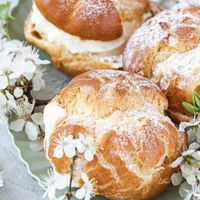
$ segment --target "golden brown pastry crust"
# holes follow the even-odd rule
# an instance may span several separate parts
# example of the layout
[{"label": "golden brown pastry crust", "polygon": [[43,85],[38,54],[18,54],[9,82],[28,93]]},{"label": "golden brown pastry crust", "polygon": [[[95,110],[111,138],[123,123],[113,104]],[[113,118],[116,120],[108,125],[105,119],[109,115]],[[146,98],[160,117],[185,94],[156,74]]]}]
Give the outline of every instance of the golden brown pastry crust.
[{"label": "golden brown pastry crust", "polygon": [[[51,57],[53,61],[55,66],[63,71],[68,74],[73,76],[92,69],[121,69],[121,62],[118,57],[118,63],[116,68],[116,59],[113,61],[101,59],[101,55],[96,54],[88,52],[82,53],[71,53],[64,45],[60,44],[54,44],[48,40],[48,36],[44,33],[40,31],[35,28],[35,23],[31,19],[32,14],[31,12],[25,22],[25,36],[28,41],[33,43],[39,47],[47,52]],[[120,23],[117,24],[121,27],[119,32],[115,34],[110,34],[109,31],[114,33],[111,26],[107,23],[111,23],[110,18],[105,24],[104,22],[104,18],[100,19],[103,20],[98,23],[98,26],[105,25],[107,35],[102,39],[97,41],[113,40],[113,35],[118,35],[117,38],[121,36],[122,34],[121,30],[122,26],[122,22],[133,22],[133,29],[138,27],[143,21],[144,14],[149,11],[149,4],[148,0],[136,0],[132,1],[124,0],[118,0],[111,3],[115,5],[115,11],[117,8],[118,15],[120,15]],[[95,40],[99,39],[104,36],[104,31],[96,27],[96,22],[88,25],[94,26],[93,29],[89,28],[85,25],[80,30],[76,28],[77,31],[81,31],[81,33],[87,35],[87,31],[89,31],[90,37],[85,36],[77,33],[73,33],[84,38],[89,38]],[[53,17],[59,18],[53,11],[58,5],[54,5],[54,1],[48,1],[48,3],[52,4],[48,12],[51,11],[53,12]],[[42,8],[39,10],[42,12],[44,6],[46,1],[36,1],[37,6]],[[67,26],[74,28],[78,25],[74,26],[72,21],[70,21],[71,25],[67,23]],[[67,11],[71,14],[72,10],[73,5],[70,5]],[[121,54],[123,50],[123,45],[121,52],[117,52],[117,55]],[[56,22],[54,24],[61,28]],[[90,31],[95,28],[94,32]],[[80,13],[76,13],[74,14],[80,15]],[[106,3],[108,1],[101,1]],[[48,20],[53,23],[49,18]],[[114,54],[109,56],[115,56]],[[110,17],[111,12],[108,16]],[[113,27],[115,26],[113,23]],[[61,13],[58,14],[62,15]],[[89,23],[89,21],[86,22]]]},{"label": "golden brown pastry crust", "polygon": [[[197,49],[200,44],[200,4],[191,1],[187,1],[179,4],[170,10],[166,10],[144,23],[132,36],[127,45],[123,58],[124,70],[142,75],[155,81],[165,93],[169,102],[169,112],[171,117],[178,122],[182,121],[189,120],[191,114],[185,111],[182,106],[182,101],[192,102],[192,93],[198,88],[200,81],[192,81],[195,73],[200,75],[198,71],[200,64],[192,64],[191,60],[197,60],[196,54],[192,51],[200,51]],[[189,68],[189,67],[193,68],[193,72]]]},{"label": "golden brown pastry crust", "polygon": [[[115,62],[112,63],[107,61],[102,61],[100,56],[98,56],[94,54],[86,52],[87,53],[78,53],[74,54],[69,51],[61,44],[60,45],[51,43],[46,39],[48,37],[43,33],[41,33],[34,29],[34,24],[31,20],[31,16],[32,12],[30,14],[26,21],[25,22],[25,37],[26,37],[28,41],[33,43],[40,48],[44,50],[50,55],[55,67],[61,70],[67,74],[74,76],[81,73],[94,69],[113,69],[117,68],[115,66],[114,68]],[[119,66],[118,69],[120,68]]]},{"label": "golden brown pastry crust", "polygon": [[78,183],[81,171],[85,173],[91,178],[95,178],[97,182],[97,192],[102,195],[112,200],[142,200],[151,199],[165,190],[170,183],[170,178],[173,172],[170,165],[178,156],[184,143],[183,134],[180,134],[169,118],[164,116],[163,112],[167,107],[167,100],[157,86],[146,79],[136,75],[125,72],[110,70],[95,70],[80,75],[73,79],[65,89],[53,100],[60,104],[67,112],[67,116],[56,128],[50,138],[50,142],[47,148],[48,157],[59,173],[69,173],[70,165],[70,160],[66,157],[59,159],[53,157],[53,152],[55,148],[55,141],[61,135],[67,135],[71,134],[74,136],[80,133],[94,138],[97,149],[94,160],[88,163],[80,157],[76,161],[75,169],[76,173],[75,176]]},{"label": "golden brown pastry crust", "polygon": [[148,0],[136,0],[132,1],[124,0],[113,1],[109,0],[86,0],[82,1],[74,0],[68,0],[64,1],[56,0],[34,0],[38,8],[48,21],[52,23],[56,26],[64,31],[74,35],[78,36],[84,39],[106,41],[110,41],[119,38],[122,34],[123,30],[122,27],[121,20],[131,21],[134,19],[141,22],[143,14],[149,9],[149,4]]}]

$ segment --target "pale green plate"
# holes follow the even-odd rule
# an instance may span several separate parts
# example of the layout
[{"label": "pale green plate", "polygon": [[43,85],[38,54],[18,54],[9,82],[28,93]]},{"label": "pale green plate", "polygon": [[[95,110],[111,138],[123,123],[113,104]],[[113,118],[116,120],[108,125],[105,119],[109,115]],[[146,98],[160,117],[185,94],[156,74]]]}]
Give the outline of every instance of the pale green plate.
[{"label": "pale green plate", "polygon": [[[51,167],[47,160],[46,160],[44,152],[34,152],[30,150],[29,146],[29,142],[27,139],[26,135],[22,133],[12,133],[14,145],[15,145],[20,155],[22,162],[24,162],[30,174],[36,181],[40,182],[40,175],[45,174],[47,169]],[[12,22],[10,26],[10,33],[12,37],[17,39],[24,40],[23,27],[23,23],[31,7],[31,0],[21,0],[19,6],[15,9],[14,13],[15,21]],[[67,84],[68,80],[66,76],[52,68],[52,66],[48,66],[48,85],[51,85],[51,89],[46,89],[46,90],[42,92],[44,98],[48,99],[49,98],[53,97],[57,91],[65,85]],[[162,195],[153,200],[181,200],[181,199],[178,194],[178,190],[174,188],[172,188]],[[46,59],[49,58],[45,53],[41,51],[41,56]],[[102,197],[95,198],[95,199],[104,200],[102,199],[106,199]],[[40,93],[39,96],[41,97]],[[50,92],[53,91],[55,92]]]}]

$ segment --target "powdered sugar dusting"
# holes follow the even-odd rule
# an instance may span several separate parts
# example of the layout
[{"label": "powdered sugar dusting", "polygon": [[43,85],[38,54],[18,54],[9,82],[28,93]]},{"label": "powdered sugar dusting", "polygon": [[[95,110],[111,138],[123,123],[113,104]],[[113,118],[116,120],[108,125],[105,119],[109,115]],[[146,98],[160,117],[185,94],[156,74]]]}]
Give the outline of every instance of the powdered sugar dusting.
[{"label": "powdered sugar dusting", "polygon": [[113,5],[111,3],[107,3],[107,1],[103,1],[99,0],[98,1],[94,0],[84,0],[86,1],[81,1],[80,0],[81,4],[85,4],[81,6],[85,8],[85,9],[81,16],[83,19],[92,18],[95,20],[99,18],[100,16],[104,16],[109,15],[113,12]]},{"label": "powdered sugar dusting", "polygon": [[[125,66],[131,66],[136,67],[140,61],[133,61],[136,62],[131,64],[133,56],[136,57],[135,54],[141,51],[145,51],[147,49],[153,49],[163,42],[170,37],[169,46],[172,46],[179,42],[180,38],[181,38],[179,30],[185,28],[189,29],[190,28],[196,30],[196,34],[190,35],[190,37],[199,37],[200,29],[200,20],[199,16],[189,9],[192,6],[199,6],[200,4],[196,5],[193,1],[187,1],[180,3],[169,10],[166,10],[144,23],[133,35],[128,43],[126,51],[124,55],[125,59],[124,58]],[[144,52],[144,56],[146,56],[145,54]]]},{"label": "powdered sugar dusting", "polygon": [[[175,80],[176,80],[178,76],[180,81],[177,82],[177,87],[185,89],[188,86],[194,91],[197,86],[199,85],[200,81],[200,44],[198,47],[189,51],[182,53],[175,53],[163,62],[159,63],[156,67],[153,73],[153,80],[158,83],[159,81],[162,90],[167,90],[170,81]],[[163,79],[159,80],[161,76],[162,78]]]},{"label": "powdered sugar dusting", "polygon": [[[153,98],[160,98],[160,102],[162,98],[163,98],[159,92],[157,86],[147,80],[136,75],[132,75],[126,72],[110,70],[98,70],[89,72],[75,80],[79,91],[72,101],[75,102],[73,109],[71,104],[63,105],[68,113],[64,120],[64,124],[75,124],[86,128],[86,134],[87,134],[95,138],[95,142],[98,148],[102,149],[104,145],[103,141],[107,137],[110,132],[114,133],[114,138],[110,141],[110,145],[114,147],[109,150],[110,157],[114,157],[118,156],[125,165],[128,171],[135,174],[143,180],[151,180],[154,174],[160,170],[166,156],[172,156],[168,153],[173,151],[169,146],[170,140],[167,133],[169,132],[165,125],[175,127],[174,126],[170,119],[163,114],[164,106],[158,103],[152,103],[156,100]],[[148,146],[148,149],[154,150],[156,147],[158,139],[162,145],[163,143],[164,152],[155,165],[155,170],[152,166],[143,169],[138,162],[137,155],[139,158],[144,145]],[[118,171],[117,166],[98,152],[98,163],[108,170],[109,170],[116,182],[121,181],[121,177]],[[82,85],[77,84],[79,80],[82,81],[91,80],[99,84],[97,88],[88,89],[89,86]],[[127,155],[125,148],[130,148],[130,142],[132,146],[130,155]],[[149,90],[156,95],[154,96],[147,96],[147,91]],[[123,92],[118,98],[118,91]],[[66,93],[66,99],[70,94]],[[150,140],[145,139],[150,137]]]}]

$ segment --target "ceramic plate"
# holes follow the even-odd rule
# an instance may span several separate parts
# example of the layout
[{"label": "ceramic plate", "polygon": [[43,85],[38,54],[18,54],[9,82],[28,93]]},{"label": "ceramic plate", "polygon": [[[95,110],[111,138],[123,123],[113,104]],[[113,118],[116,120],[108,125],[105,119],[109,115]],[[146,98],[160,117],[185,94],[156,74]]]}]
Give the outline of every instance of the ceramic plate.
[{"label": "ceramic plate", "polygon": [[[34,152],[30,149],[29,144],[30,144],[26,137],[25,133],[15,133],[11,133],[13,140],[13,142],[17,149],[20,155],[22,162],[24,162],[27,167],[28,171],[32,177],[40,183],[40,176],[46,173],[46,170],[51,167],[48,161],[46,160],[44,152]],[[47,72],[48,78],[46,78],[48,87],[43,91],[37,94],[39,98],[45,99],[49,99],[53,97],[58,91],[66,85],[69,80],[67,76],[49,66],[47,68],[48,74]],[[32,0],[21,0],[19,5],[14,11],[15,22],[14,20],[10,26],[10,33],[12,37],[17,39],[24,40],[23,27],[24,20],[31,8]],[[172,188],[165,193],[153,200],[181,200],[178,194],[178,189]],[[45,59],[49,58],[44,52],[40,51],[41,57]],[[102,200],[106,198],[100,197],[96,197],[96,199]]]}]

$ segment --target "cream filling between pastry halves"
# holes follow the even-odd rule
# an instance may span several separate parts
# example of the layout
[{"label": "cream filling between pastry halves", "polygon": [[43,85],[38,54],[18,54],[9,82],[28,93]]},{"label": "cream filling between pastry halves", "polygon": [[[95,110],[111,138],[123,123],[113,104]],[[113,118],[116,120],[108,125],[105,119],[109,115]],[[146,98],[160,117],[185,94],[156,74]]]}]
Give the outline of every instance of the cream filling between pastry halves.
[{"label": "cream filling between pastry halves", "polygon": [[138,24],[136,21],[130,22],[124,22],[123,25],[123,35],[119,38],[115,40],[111,41],[105,42],[94,40],[86,40],[82,39],[79,37],[65,32],[58,28],[54,25],[45,19],[38,9],[34,3],[33,7],[33,11],[31,19],[32,23],[34,23],[34,29],[40,32],[41,33],[45,34],[47,40],[51,43],[61,45],[65,47],[67,49],[72,53],[84,53],[86,52],[99,54],[105,56],[115,55],[119,55],[123,52],[124,46],[131,35],[136,28],[137,28]]}]

